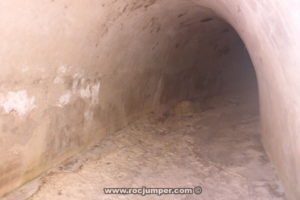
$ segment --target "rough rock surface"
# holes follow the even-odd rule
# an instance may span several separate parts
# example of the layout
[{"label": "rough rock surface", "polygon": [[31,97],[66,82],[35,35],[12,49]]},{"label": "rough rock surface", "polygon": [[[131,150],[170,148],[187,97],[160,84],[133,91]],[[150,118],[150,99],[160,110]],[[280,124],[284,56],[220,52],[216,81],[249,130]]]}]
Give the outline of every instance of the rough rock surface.
[{"label": "rough rock surface", "polygon": [[[67,200],[134,199],[194,199],[217,200],[265,200],[269,199],[280,200],[285,199],[283,190],[260,142],[259,121],[255,99],[246,95],[232,97],[216,98],[210,101],[201,110],[182,114],[176,113],[176,108],[162,115],[152,113],[118,132],[107,137],[98,144],[67,161],[62,165],[21,188],[2,200],[28,199],[33,200]],[[145,197],[134,195],[104,195],[103,188],[108,187],[189,187],[200,186],[204,189],[202,195],[170,195],[162,196],[150,195]],[[194,109],[200,102],[188,102]]]}]

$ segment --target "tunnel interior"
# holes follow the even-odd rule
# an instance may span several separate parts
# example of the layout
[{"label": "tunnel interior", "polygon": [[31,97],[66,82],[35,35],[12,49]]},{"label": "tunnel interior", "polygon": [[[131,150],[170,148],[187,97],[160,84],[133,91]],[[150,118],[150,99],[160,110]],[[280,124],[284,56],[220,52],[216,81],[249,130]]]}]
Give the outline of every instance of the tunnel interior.
[{"label": "tunnel interior", "polygon": [[[52,1],[47,3],[21,4],[22,10],[16,9],[9,10],[8,16],[21,15],[14,23],[6,26],[6,32],[1,33],[4,41],[10,41],[8,54],[6,48],[0,48],[0,55],[8,55],[2,59],[8,66],[0,76],[4,83],[1,89],[2,117],[1,129],[4,130],[1,144],[3,159],[0,164],[0,188],[0,194],[8,194],[4,199],[19,199],[29,197],[33,200],[42,199],[75,199],[105,197],[97,187],[115,187],[119,183],[121,187],[137,187],[157,183],[156,187],[176,187],[195,186],[198,182],[203,189],[203,199],[285,199],[284,192],[271,163],[260,141],[259,93],[256,72],[244,43],[235,29],[212,10],[198,5],[192,1],[131,1],[92,1],[86,6],[84,2]],[[34,96],[26,105],[25,111],[8,103],[17,92],[5,94],[13,84],[13,91],[22,91],[26,85],[28,94],[22,93],[22,100]],[[23,184],[20,190],[10,192]],[[174,199],[183,199],[183,196],[174,196]],[[13,121],[13,126],[4,126]],[[86,175],[85,179],[78,178]]]}]

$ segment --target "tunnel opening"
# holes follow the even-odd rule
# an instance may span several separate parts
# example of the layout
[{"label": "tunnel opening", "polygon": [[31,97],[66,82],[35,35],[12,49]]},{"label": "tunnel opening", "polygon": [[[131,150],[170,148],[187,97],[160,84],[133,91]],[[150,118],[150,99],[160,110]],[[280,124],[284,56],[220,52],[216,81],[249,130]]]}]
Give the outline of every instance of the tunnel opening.
[{"label": "tunnel opening", "polygon": [[[96,188],[112,187],[131,187],[152,186],[164,188],[171,187],[190,187],[201,186],[203,190],[201,195],[205,199],[284,199],[284,192],[260,141],[259,108],[256,74],[246,47],[236,31],[221,18],[217,17],[213,11],[189,2],[179,2],[172,4],[166,1],[149,1],[147,5],[136,3],[129,5],[104,5],[110,8],[103,11],[106,23],[89,29],[92,35],[96,35],[97,41],[84,38],[80,41],[89,47],[88,51],[78,52],[74,40],[78,39],[78,34],[62,43],[67,48],[76,49],[71,51],[75,58],[64,58],[62,53],[53,55],[69,63],[71,67],[61,67],[54,72],[55,76],[50,78],[62,92],[55,92],[56,107],[51,109],[49,120],[51,128],[45,135],[46,146],[37,157],[26,160],[25,175],[13,187],[37,175],[42,171],[57,163],[65,162],[58,167],[53,169],[35,181],[5,198],[10,199],[29,196],[33,199],[61,199],[68,198],[79,199],[85,196],[103,198],[108,197]],[[102,141],[75,156],[68,158],[90,144],[94,144],[100,137]],[[76,64],[83,56],[93,61],[83,63],[84,67]],[[101,95],[93,91],[100,87],[101,81]],[[189,196],[174,196],[175,200]],[[138,12],[139,7],[144,9]]]}]

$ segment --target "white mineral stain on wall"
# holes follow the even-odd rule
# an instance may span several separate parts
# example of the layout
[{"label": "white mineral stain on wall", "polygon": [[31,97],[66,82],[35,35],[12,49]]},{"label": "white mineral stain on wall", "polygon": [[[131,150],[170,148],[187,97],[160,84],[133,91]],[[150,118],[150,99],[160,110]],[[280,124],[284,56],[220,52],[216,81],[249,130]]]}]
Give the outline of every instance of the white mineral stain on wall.
[{"label": "white mineral stain on wall", "polygon": [[97,81],[92,83],[88,83],[87,81],[81,74],[77,73],[73,76],[73,80],[72,89],[73,94],[79,95],[81,98],[90,100],[93,105],[97,104],[98,102],[100,86],[100,81]]},{"label": "white mineral stain on wall", "polygon": [[99,94],[100,86],[100,82],[95,83],[97,84],[92,85],[91,90],[91,96],[92,104],[94,105],[99,103]]},{"label": "white mineral stain on wall", "polygon": [[70,68],[64,65],[61,65],[57,70],[58,73],[62,73],[62,74],[66,73],[69,69]]},{"label": "white mineral stain on wall", "polygon": [[86,88],[81,88],[79,91],[81,97],[84,98],[90,98],[91,96],[91,88],[90,87],[92,86],[88,85],[87,84]]},{"label": "white mineral stain on wall", "polygon": [[63,77],[62,79],[59,75],[58,77],[55,77],[54,81],[53,79],[53,83],[58,84],[63,84],[64,82]]},{"label": "white mineral stain on wall", "polygon": [[58,75],[54,78],[53,83],[56,84],[63,84],[64,82],[64,78],[62,76],[69,71],[70,67],[65,65],[61,65],[61,66],[57,68],[56,72]]},{"label": "white mineral stain on wall", "polygon": [[0,105],[3,109],[5,113],[9,113],[13,111],[16,111],[19,115],[23,115],[34,109],[36,107],[35,104],[35,97],[29,97],[26,90],[19,90],[21,91],[17,91],[13,92],[11,91],[6,94],[0,94]]},{"label": "white mineral stain on wall", "polygon": [[60,97],[58,101],[57,107],[58,105],[58,107],[62,107],[66,105],[70,102],[71,98],[72,95],[70,91],[67,92],[61,96]]},{"label": "white mineral stain on wall", "polygon": [[76,73],[73,77],[73,79],[72,90],[74,94],[76,93],[77,89],[80,84],[82,75],[78,73]]},{"label": "white mineral stain on wall", "polygon": [[100,86],[100,82],[98,82],[96,83],[87,85],[85,88],[80,88],[79,93],[81,97],[81,98],[90,99],[92,104],[94,105],[98,103],[99,93]]},{"label": "white mineral stain on wall", "polygon": [[[72,89],[61,96],[59,97],[58,101],[59,102],[55,105],[59,107],[63,107],[66,105],[71,102],[72,97],[79,97],[86,100],[87,103],[92,106],[97,104],[99,103],[99,99],[100,81],[91,81],[87,79],[84,78],[82,74],[78,73],[77,73],[73,75],[73,78]],[[59,76],[58,76],[52,81],[56,84],[60,84],[64,83],[64,80]],[[90,114],[85,114],[88,115],[92,115]],[[86,118],[90,118],[92,117],[88,117]]]}]

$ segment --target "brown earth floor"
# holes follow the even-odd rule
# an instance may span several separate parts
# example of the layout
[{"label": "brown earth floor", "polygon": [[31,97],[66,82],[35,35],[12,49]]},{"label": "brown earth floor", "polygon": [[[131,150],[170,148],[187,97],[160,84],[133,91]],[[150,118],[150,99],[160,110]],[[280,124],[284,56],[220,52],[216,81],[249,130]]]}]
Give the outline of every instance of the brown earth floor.
[{"label": "brown earth floor", "polygon": [[[120,131],[107,137],[96,145],[43,176],[31,182],[2,200],[19,200],[23,199],[38,200],[83,200],[144,199],[168,199],[173,200],[177,199],[234,200],[267,200],[271,199],[278,200],[284,199],[284,193],[260,141],[259,119],[257,109],[256,97],[246,93],[238,95],[219,98],[217,97],[207,103],[183,102],[174,109],[161,115],[151,114]],[[102,189],[106,187],[191,187],[200,186],[204,189],[201,195],[164,195],[160,196],[152,195],[145,196],[131,195],[105,195]]]}]

